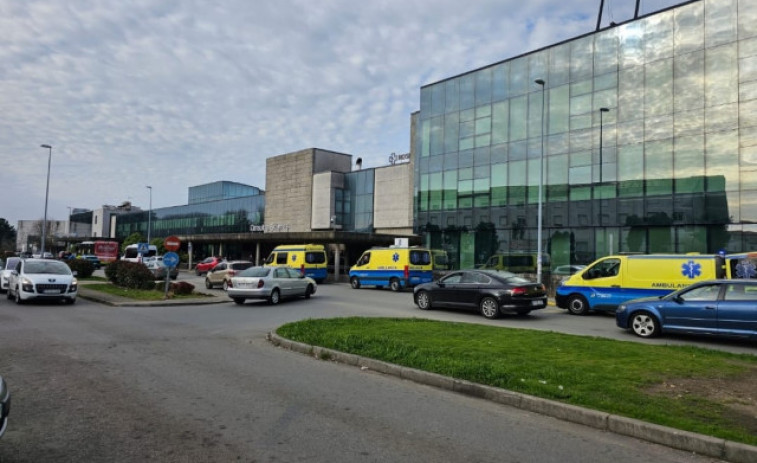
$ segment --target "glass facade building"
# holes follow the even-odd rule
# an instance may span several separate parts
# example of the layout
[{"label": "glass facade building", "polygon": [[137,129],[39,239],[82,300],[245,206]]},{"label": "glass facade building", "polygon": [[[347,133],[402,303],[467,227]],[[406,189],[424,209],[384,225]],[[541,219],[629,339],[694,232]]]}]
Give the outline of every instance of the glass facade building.
[{"label": "glass facade building", "polygon": [[[262,225],[264,220],[265,196],[262,191],[255,187],[249,187],[244,191],[252,191],[256,194],[238,197],[232,194],[226,199],[207,200],[200,202],[201,197],[217,197],[217,194],[223,194],[224,188],[216,188],[221,184],[232,182],[217,182],[190,188],[190,197],[195,199],[192,204],[153,209],[151,218],[148,220],[149,211],[142,211],[119,215],[116,222],[116,239],[123,240],[133,233],[138,232],[147,237],[148,221],[152,228],[150,235],[155,238],[177,235],[183,236],[190,235],[236,233],[249,233],[251,225]],[[235,193],[241,191],[233,188]]]},{"label": "glass facade building", "polygon": [[430,247],[445,249],[459,268],[482,264],[492,254],[537,251],[539,188],[542,184],[542,247],[553,265],[584,264],[604,255],[621,252],[737,252],[757,249],[757,26],[757,2],[750,0],[698,0],[640,18],[422,87],[414,150],[416,158],[414,212],[415,229]]}]

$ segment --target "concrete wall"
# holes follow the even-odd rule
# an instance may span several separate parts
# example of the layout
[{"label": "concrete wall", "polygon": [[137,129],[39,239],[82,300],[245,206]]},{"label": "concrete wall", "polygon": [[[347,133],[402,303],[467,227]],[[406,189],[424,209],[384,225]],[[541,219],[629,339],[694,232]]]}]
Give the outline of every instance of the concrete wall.
[{"label": "concrete wall", "polygon": [[310,231],[312,203],[311,198],[313,173],[314,149],[311,148],[266,159],[265,216],[265,224],[285,226],[291,232],[301,232]]},{"label": "concrete wall", "polygon": [[374,206],[374,226],[376,233],[391,233],[412,234],[413,216],[412,201],[409,200],[408,191],[412,191],[413,178],[414,174],[411,163],[402,163],[392,166],[376,168],[375,173]]},{"label": "concrete wall", "polygon": [[314,149],[313,174],[325,172],[350,172],[352,169],[352,155],[319,149]]},{"label": "concrete wall", "polygon": [[337,172],[324,172],[313,175],[312,210],[311,228],[314,230],[325,229],[330,229],[332,225],[330,219],[335,213],[335,188],[344,188],[344,174]]}]

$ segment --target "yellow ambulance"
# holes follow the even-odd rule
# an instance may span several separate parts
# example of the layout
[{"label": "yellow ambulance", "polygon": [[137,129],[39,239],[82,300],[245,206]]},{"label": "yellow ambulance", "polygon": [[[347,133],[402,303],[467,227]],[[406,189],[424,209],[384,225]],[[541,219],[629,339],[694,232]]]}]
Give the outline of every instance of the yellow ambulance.
[{"label": "yellow ambulance", "polygon": [[419,284],[433,281],[433,260],[431,251],[425,248],[413,247],[374,247],[364,252],[355,265],[350,268],[349,277],[352,288],[357,289],[363,286],[373,286],[380,288],[387,286],[394,291],[399,291],[407,287],[411,287]]},{"label": "yellow ambulance", "polygon": [[326,252],[323,245],[309,244],[303,244],[299,245],[277,245],[264,262],[264,266],[269,267],[285,266],[297,269],[304,275],[314,279],[316,282],[321,283],[326,280],[328,263]]},{"label": "yellow ambulance", "polygon": [[618,305],[629,300],[645,297],[661,296],[702,280],[726,278],[725,258],[719,255],[703,254],[615,255],[602,258],[592,263],[586,268],[563,281],[556,291],[556,303],[558,307],[568,310],[571,314],[582,315],[592,311],[615,311]]}]

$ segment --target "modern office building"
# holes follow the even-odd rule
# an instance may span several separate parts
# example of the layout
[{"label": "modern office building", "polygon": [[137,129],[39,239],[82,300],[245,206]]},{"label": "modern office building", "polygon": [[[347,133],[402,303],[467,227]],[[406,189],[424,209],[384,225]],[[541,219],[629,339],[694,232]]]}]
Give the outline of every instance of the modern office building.
[{"label": "modern office building", "polygon": [[428,246],[446,249],[454,266],[467,267],[481,264],[493,253],[537,253],[540,229],[542,248],[553,266],[587,262],[614,252],[732,252],[757,249],[757,26],[757,2],[750,0],[699,0],[641,17],[422,87],[417,133],[414,139],[415,166],[414,227]]}]

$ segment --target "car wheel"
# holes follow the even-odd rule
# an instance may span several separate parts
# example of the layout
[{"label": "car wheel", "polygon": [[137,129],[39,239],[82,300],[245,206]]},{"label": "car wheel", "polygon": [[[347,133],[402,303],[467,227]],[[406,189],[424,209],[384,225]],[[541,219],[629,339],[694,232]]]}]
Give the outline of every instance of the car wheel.
[{"label": "car wheel", "polygon": [[422,290],[417,293],[415,302],[418,307],[422,310],[430,310],[432,307],[430,294],[426,291]]},{"label": "car wheel", "polygon": [[205,285],[206,289],[212,289],[213,286],[208,278],[206,278],[205,281]]},{"label": "car wheel", "polygon": [[308,299],[312,296],[313,292],[313,286],[309,284],[306,289],[304,297],[307,299]]},{"label": "car wheel", "polygon": [[354,289],[359,289],[361,286],[359,279],[356,277],[352,277],[350,280],[351,287]]},{"label": "car wheel", "polygon": [[655,316],[648,312],[644,311],[640,311],[633,314],[630,321],[631,327],[634,333],[638,336],[644,338],[649,338],[658,336],[660,333],[660,325]]},{"label": "car wheel", "polygon": [[390,281],[390,289],[395,292],[401,291],[402,287],[399,280],[400,279],[394,278],[393,277]]},{"label": "car wheel", "polygon": [[176,280],[178,276],[179,275],[173,275],[169,277],[173,280]]},{"label": "car wheel", "polygon": [[224,291],[227,291],[228,289],[228,282],[225,280],[224,279],[222,287]]},{"label": "car wheel", "polygon": [[585,298],[579,295],[573,295],[568,300],[567,307],[570,314],[576,315],[584,315],[588,313],[589,309],[588,303]]},{"label": "car wheel", "polygon": [[76,299],[70,298],[64,300],[67,305],[73,305],[76,301]]},{"label": "car wheel", "polygon": [[236,297],[238,298],[233,298],[234,302],[239,305],[240,305],[244,304],[245,300],[244,298],[240,298]]},{"label": "car wheel", "polygon": [[279,303],[280,301],[280,294],[278,289],[274,289],[271,294],[269,298],[269,303],[275,305]]},{"label": "car wheel", "polygon": [[6,296],[8,300],[12,300],[13,298],[12,291],[11,293],[10,287],[6,292]]},{"label": "car wheel", "polygon": [[481,314],[488,319],[494,319],[499,318],[500,314],[498,302],[494,298],[490,297],[484,297],[481,301],[479,306]]},{"label": "car wheel", "polygon": [[22,305],[24,302],[20,294],[20,290],[17,286],[15,293],[15,303],[19,305]]}]

